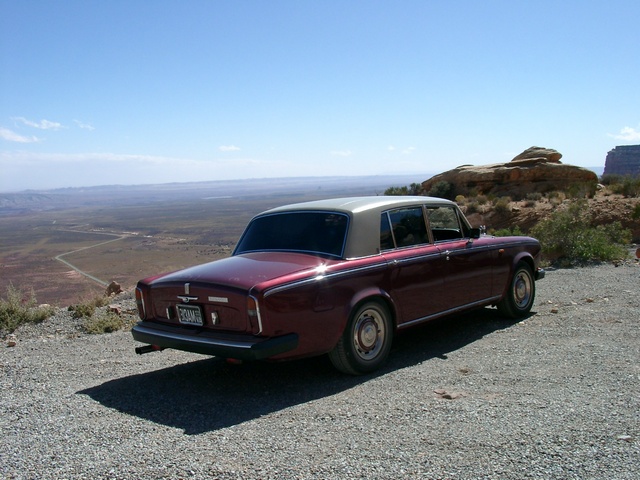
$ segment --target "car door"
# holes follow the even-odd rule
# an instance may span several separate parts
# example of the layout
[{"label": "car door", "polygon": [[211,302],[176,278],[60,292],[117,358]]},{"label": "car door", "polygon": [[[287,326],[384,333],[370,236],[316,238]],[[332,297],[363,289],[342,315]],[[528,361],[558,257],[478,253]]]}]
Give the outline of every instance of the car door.
[{"label": "car door", "polygon": [[422,206],[399,208],[383,213],[381,219],[381,251],[388,264],[389,292],[400,312],[399,325],[415,322],[443,311],[447,304],[444,280],[446,263],[438,248],[431,243],[428,235]]},{"label": "car door", "polygon": [[462,220],[458,211],[455,206],[443,205],[426,207],[430,231],[440,255],[444,261],[444,279],[447,300],[449,304],[447,310],[482,302],[492,297],[492,252],[486,242],[477,241],[470,238],[468,226]]}]

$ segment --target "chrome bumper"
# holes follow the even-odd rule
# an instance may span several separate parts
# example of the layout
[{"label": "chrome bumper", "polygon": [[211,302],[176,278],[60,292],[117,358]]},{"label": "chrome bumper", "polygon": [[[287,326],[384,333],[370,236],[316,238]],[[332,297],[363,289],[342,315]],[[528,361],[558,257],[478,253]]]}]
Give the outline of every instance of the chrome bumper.
[{"label": "chrome bumper", "polygon": [[242,360],[255,360],[264,359],[298,348],[298,335],[293,333],[278,337],[264,338],[244,335],[212,333],[201,330],[189,330],[184,328],[162,325],[144,321],[139,323],[132,328],[133,338],[137,341],[164,348],[169,348],[202,354]]}]

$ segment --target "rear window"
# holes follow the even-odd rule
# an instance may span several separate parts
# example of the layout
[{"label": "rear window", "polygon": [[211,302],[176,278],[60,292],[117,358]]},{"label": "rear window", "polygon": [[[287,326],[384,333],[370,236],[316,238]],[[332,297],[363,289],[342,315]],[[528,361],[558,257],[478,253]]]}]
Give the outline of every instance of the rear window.
[{"label": "rear window", "polygon": [[325,212],[289,212],[269,215],[256,218],[248,225],[235,250],[234,255],[250,252],[263,251],[288,251],[342,257],[344,249],[348,223],[348,215]]}]

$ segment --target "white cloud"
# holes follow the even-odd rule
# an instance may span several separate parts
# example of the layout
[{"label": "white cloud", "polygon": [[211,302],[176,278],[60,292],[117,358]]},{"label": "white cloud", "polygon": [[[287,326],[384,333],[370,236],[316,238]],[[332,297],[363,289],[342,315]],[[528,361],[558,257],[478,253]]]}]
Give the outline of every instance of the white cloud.
[{"label": "white cloud", "polygon": [[34,136],[29,137],[20,135],[6,128],[0,127],[0,139],[13,142],[20,143],[37,143],[41,140]]},{"label": "white cloud", "polygon": [[74,120],[74,121],[79,128],[88,130],[92,131],[96,129],[91,125],[78,120]]},{"label": "white cloud", "polygon": [[621,129],[620,134],[608,134],[609,136],[619,140],[630,141],[640,141],[640,130],[630,127],[625,127]]},{"label": "white cloud", "polygon": [[[412,153],[417,149],[414,147],[407,147],[399,150],[401,154],[407,155]],[[397,150],[399,149],[392,145],[387,146],[387,151],[392,152],[399,151]]]},{"label": "white cloud", "polygon": [[329,153],[333,156],[336,156],[347,157],[352,155],[352,151],[350,150],[342,150],[340,151],[332,151]]},{"label": "white cloud", "polygon": [[234,145],[223,145],[223,146],[218,147],[219,151],[226,152],[238,151],[242,150],[238,147]]},{"label": "white cloud", "polygon": [[13,120],[23,123],[25,125],[35,128],[45,130],[57,130],[65,128],[62,124],[44,119],[39,122],[35,122],[27,119],[23,117],[14,117]]}]

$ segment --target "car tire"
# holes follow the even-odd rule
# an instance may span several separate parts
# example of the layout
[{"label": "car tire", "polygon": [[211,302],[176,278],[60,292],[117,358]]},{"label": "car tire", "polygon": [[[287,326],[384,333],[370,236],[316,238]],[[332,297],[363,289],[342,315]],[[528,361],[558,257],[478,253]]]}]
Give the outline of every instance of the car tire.
[{"label": "car tire", "polygon": [[344,332],[334,349],[328,354],[333,366],[345,374],[358,375],[369,373],[381,367],[387,360],[391,346],[393,334],[393,326],[388,308],[380,302],[372,301],[360,305],[354,309]]},{"label": "car tire", "polygon": [[535,283],[533,273],[530,266],[524,262],[519,262],[516,267],[504,297],[497,305],[499,313],[507,317],[514,319],[525,317],[531,310],[535,296]]}]

